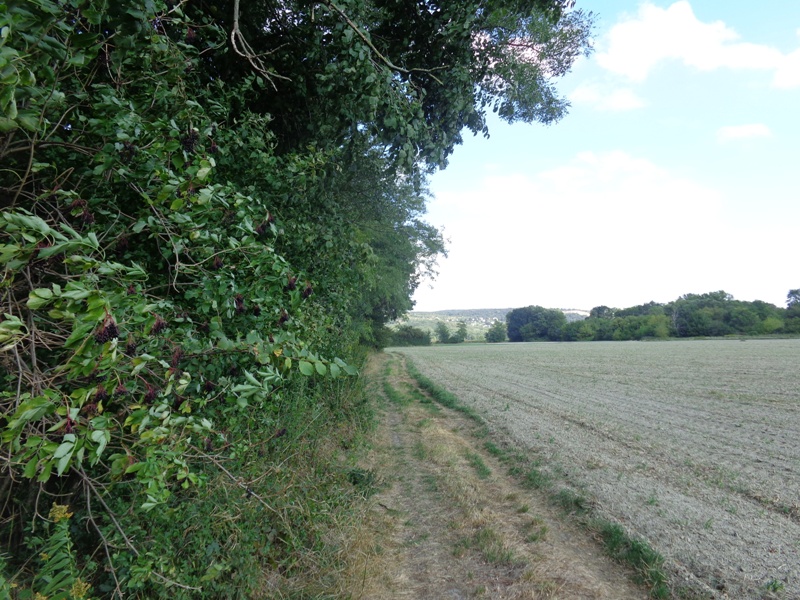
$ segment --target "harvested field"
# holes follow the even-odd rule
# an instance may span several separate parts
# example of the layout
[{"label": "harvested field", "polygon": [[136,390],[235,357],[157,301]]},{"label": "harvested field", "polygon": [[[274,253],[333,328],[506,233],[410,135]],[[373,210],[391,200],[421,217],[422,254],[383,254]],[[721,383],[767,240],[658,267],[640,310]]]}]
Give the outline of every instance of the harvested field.
[{"label": "harvested field", "polygon": [[464,405],[472,408],[509,444],[526,450],[546,474],[592,499],[598,515],[622,525],[630,535],[643,539],[666,558],[676,593],[725,598],[800,597],[800,340],[721,340],[713,341],[549,343],[445,346],[396,350],[409,356],[423,374],[454,393]]}]

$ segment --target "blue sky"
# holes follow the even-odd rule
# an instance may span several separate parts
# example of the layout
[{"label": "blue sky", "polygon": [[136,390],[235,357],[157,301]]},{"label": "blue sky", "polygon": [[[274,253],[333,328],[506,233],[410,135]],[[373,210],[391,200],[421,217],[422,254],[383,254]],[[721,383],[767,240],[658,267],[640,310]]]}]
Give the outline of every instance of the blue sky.
[{"label": "blue sky", "polygon": [[449,257],[440,261],[438,279],[421,285],[415,296],[415,310],[510,307],[532,304],[558,308],[627,307],[650,301],[667,302],[683,294],[725,290],[741,300],[761,299],[784,307],[788,289],[800,287],[800,0],[772,0],[768,5],[743,1],[579,0],[578,6],[597,15],[594,53],[557,84],[572,105],[569,115],[553,126],[507,124],[490,119],[490,139],[468,135],[452,156],[447,169],[432,176],[428,221],[443,228],[450,241]]}]

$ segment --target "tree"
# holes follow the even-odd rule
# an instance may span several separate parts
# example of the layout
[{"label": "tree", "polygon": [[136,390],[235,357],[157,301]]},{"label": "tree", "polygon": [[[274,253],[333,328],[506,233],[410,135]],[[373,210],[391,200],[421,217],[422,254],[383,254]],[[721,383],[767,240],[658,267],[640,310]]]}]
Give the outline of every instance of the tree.
[{"label": "tree", "polygon": [[785,323],[784,327],[787,332],[792,333],[800,333],[800,288],[789,291],[787,295],[787,307],[785,311]]},{"label": "tree", "polygon": [[491,343],[506,342],[506,324],[498,320],[499,321],[494,321],[485,335],[486,342]]},{"label": "tree", "polygon": [[457,323],[456,333],[452,336],[450,342],[453,343],[462,343],[466,340],[467,336],[467,327],[465,322],[461,321]]},{"label": "tree", "polygon": [[392,333],[390,345],[397,346],[426,346],[431,345],[431,336],[430,332],[408,325],[401,325]]},{"label": "tree", "polygon": [[800,288],[796,289],[789,290],[787,294],[787,307],[793,307],[800,304]]},{"label": "tree", "polygon": [[603,319],[613,318],[615,314],[615,311],[607,306],[603,305],[592,308],[590,312],[590,318],[605,318]]},{"label": "tree", "polygon": [[[246,78],[256,72],[265,82],[257,92],[241,99],[248,111],[273,113],[279,152],[322,142],[332,148],[364,134],[402,163],[420,160],[430,166],[443,166],[465,129],[486,134],[486,112],[491,110],[507,121],[552,123],[564,114],[568,105],[557,93],[551,81],[567,72],[577,57],[589,50],[593,16],[573,8],[571,0],[470,0],[454,3],[412,3],[393,0],[323,1],[311,6],[300,0],[238,3],[238,30],[253,49],[251,61],[243,61],[236,53],[216,54],[205,64],[211,78],[226,80]],[[217,15],[232,15],[234,0],[218,3]]]},{"label": "tree", "polygon": [[451,333],[450,329],[447,324],[443,321],[437,321],[434,330],[438,343],[443,344],[451,343]]},{"label": "tree", "polygon": [[561,339],[561,331],[567,322],[563,312],[553,309],[546,309],[540,306],[531,306],[512,310],[506,317],[509,341],[525,341],[546,340],[555,341]]}]

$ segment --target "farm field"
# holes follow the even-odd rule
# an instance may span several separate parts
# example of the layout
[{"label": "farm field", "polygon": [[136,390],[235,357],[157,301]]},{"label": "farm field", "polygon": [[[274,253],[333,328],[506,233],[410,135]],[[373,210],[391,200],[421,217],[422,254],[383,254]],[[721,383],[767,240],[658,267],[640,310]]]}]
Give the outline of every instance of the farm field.
[{"label": "farm field", "polygon": [[622,525],[631,535],[645,540],[666,559],[675,587],[685,585],[704,591],[706,596],[723,598],[800,597],[800,340],[718,340],[710,341],[549,343],[447,346],[393,349],[408,356],[422,373],[456,395],[463,404],[477,411],[495,433],[512,445],[527,450],[550,476],[590,498],[598,515]]}]

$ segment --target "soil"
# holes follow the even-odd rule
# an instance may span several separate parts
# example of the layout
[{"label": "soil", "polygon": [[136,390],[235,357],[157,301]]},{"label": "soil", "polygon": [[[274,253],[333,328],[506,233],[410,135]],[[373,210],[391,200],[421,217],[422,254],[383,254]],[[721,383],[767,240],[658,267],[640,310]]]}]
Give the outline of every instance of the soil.
[{"label": "soil", "polygon": [[597,514],[623,526],[631,536],[644,540],[665,557],[675,597],[751,599],[760,598],[800,598],[800,400],[800,340],[729,340],[651,343],[521,344],[459,348],[432,348],[404,351],[424,374],[456,395],[463,404],[478,412],[497,436],[539,458],[549,473],[592,499]]},{"label": "soil", "polygon": [[[374,599],[536,599],[540,598],[629,600],[648,598],[648,590],[632,582],[635,573],[606,557],[599,543],[539,493],[522,487],[486,448],[485,429],[462,414],[432,403],[409,379],[404,368],[404,357],[379,353],[368,366],[367,380],[373,382],[373,394],[384,397],[374,448],[362,467],[374,476],[375,490],[362,526],[370,535],[369,547],[379,550],[363,560],[363,576],[353,594],[353,598]],[[386,381],[396,394],[393,402],[381,390]]]}]

